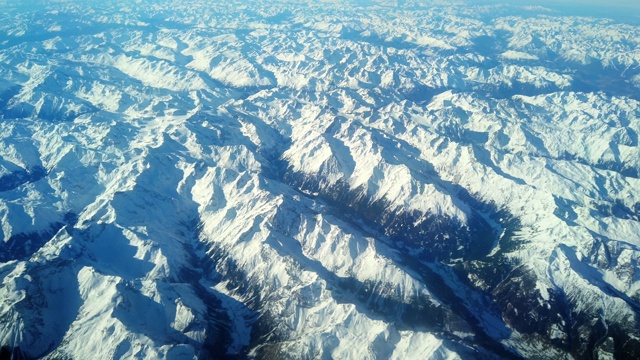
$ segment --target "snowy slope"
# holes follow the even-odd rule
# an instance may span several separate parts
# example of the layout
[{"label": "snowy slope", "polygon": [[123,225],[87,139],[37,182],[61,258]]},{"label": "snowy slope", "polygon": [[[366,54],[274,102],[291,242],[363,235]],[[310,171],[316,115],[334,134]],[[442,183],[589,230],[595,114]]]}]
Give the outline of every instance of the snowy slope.
[{"label": "snowy slope", "polygon": [[331,2],[268,1],[248,4],[149,1],[101,3],[91,2],[40,3],[36,9],[1,3],[0,38],[0,343],[3,352],[30,358],[337,358],[341,359],[560,358],[640,357],[640,167],[639,26],[614,20],[566,16],[545,8],[417,2]]}]

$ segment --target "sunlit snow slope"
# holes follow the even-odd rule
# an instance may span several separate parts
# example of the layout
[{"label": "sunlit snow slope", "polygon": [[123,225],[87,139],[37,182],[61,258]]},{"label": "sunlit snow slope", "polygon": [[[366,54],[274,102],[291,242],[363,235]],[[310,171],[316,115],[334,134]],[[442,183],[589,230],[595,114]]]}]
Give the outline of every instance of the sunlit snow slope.
[{"label": "sunlit snow slope", "polygon": [[569,16],[541,7],[479,6],[433,2],[340,2],[64,1],[33,1],[15,4],[0,1],[0,337],[1,357],[63,359],[167,358],[362,359],[538,358],[543,359],[640,358],[640,26],[610,20]]}]

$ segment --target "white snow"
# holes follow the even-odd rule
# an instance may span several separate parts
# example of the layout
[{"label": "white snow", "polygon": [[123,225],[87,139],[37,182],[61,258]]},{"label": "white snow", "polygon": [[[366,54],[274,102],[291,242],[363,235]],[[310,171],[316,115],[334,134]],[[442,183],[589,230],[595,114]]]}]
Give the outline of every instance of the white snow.
[{"label": "white snow", "polygon": [[[162,1],[149,7],[147,3],[66,4],[45,16],[17,7],[8,7],[0,26],[0,256],[0,345],[18,346],[33,358],[191,358],[203,356],[205,341],[220,340],[227,355],[258,355],[272,350],[302,358],[464,358],[477,328],[526,357],[573,356],[549,344],[567,337],[564,325],[552,318],[547,334],[531,338],[518,331],[499,310],[486,308],[483,273],[468,273],[478,289],[452,275],[478,262],[512,264],[533,278],[531,302],[547,310],[562,294],[571,310],[624,329],[632,340],[640,337],[631,320],[638,316],[634,302],[640,292],[639,261],[640,104],[631,89],[640,88],[640,29],[624,22],[558,15],[540,7],[436,6],[326,2],[304,5],[268,0],[239,7],[233,4],[188,1],[177,4]],[[438,250],[436,240],[460,253],[433,261],[424,255]],[[468,229],[481,218],[498,233],[480,236]],[[441,239],[408,236],[423,225],[435,233],[442,227]],[[608,70],[586,80],[577,63]],[[408,215],[388,230],[380,225],[391,214]],[[445,229],[454,229],[477,241],[465,245]],[[603,88],[598,92],[577,91],[585,80]],[[465,307],[474,319],[460,318],[457,306]],[[513,279],[515,272],[503,274],[502,285]],[[79,26],[77,34],[61,18]]]}]

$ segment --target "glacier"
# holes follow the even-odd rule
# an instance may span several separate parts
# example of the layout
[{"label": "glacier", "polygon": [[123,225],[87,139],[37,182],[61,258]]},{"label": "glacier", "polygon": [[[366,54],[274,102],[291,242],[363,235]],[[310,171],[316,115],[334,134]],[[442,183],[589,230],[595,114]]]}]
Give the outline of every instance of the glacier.
[{"label": "glacier", "polygon": [[83,359],[87,358],[210,359],[591,359],[640,358],[640,21],[577,15],[560,8],[444,1],[325,1],[263,0],[250,3],[152,0],[103,2],[34,0],[27,3],[0,2],[0,347],[0,358]]}]

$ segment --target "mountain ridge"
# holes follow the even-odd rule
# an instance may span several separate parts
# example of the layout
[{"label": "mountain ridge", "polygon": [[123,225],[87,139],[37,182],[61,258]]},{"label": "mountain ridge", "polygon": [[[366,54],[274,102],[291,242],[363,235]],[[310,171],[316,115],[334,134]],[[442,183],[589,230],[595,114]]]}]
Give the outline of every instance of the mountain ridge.
[{"label": "mountain ridge", "polygon": [[174,6],[162,1],[133,3],[39,3],[35,11],[4,5],[0,41],[0,216],[3,241],[0,245],[0,342],[2,353],[31,358],[125,357],[158,358],[624,358],[640,354],[638,256],[640,227],[639,160],[640,107],[637,99],[638,27],[613,20],[559,15],[542,9],[414,2],[383,7],[379,2],[313,3],[263,1],[243,6],[189,2]]}]

